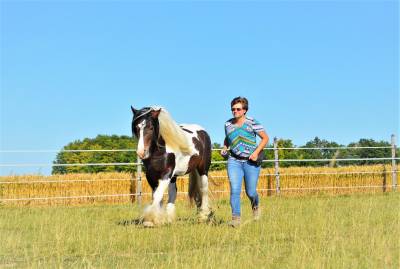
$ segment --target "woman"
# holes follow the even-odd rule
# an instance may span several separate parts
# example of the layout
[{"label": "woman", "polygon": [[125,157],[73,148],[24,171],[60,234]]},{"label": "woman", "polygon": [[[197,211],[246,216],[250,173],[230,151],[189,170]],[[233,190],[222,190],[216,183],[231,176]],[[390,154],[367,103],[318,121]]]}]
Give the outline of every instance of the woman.
[{"label": "woman", "polygon": [[[221,152],[222,156],[228,156],[228,148],[229,150],[229,155],[227,167],[230,184],[230,202],[232,210],[232,220],[230,223],[231,226],[236,227],[240,225],[240,218],[241,214],[240,207],[240,197],[242,185],[242,178],[244,177],[246,193],[251,203],[254,219],[258,220],[260,216],[259,199],[256,189],[260,170],[260,165],[257,161],[260,154],[263,154],[263,149],[268,142],[269,138],[261,124],[253,118],[246,116],[249,107],[247,98],[241,97],[236,97],[231,102],[231,109],[233,117],[225,123],[225,135],[224,146]],[[256,134],[263,140],[257,145]]]}]

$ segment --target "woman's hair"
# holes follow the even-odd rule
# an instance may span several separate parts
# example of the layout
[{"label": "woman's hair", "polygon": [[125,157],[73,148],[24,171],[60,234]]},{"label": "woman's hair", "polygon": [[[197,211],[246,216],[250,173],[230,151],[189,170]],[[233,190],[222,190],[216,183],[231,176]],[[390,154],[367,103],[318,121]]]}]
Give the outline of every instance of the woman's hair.
[{"label": "woman's hair", "polygon": [[240,103],[242,104],[242,108],[246,110],[247,113],[248,109],[248,100],[244,97],[239,96],[239,97],[234,98],[231,102],[231,106],[232,108],[235,104]]}]

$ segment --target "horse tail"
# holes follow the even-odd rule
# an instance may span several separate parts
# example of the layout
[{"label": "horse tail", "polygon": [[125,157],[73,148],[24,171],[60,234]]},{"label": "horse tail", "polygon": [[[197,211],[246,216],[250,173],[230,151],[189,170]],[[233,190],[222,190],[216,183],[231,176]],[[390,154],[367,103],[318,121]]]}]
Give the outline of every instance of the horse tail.
[{"label": "horse tail", "polygon": [[196,168],[189,174],[189,189],[188,191],[190,203],[193,204],[194,201],[195,203],[198,208],[200,207],[202,202],[201,187],[201,177]]}]

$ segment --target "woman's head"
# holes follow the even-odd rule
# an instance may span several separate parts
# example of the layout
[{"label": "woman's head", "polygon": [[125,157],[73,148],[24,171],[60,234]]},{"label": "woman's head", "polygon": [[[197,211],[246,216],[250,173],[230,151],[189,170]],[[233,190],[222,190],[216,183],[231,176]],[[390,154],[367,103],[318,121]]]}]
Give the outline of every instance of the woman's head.
[{"label": "woman's head", "polygon": [[239,97],[241,96],[234,98],[231,102],[231,110],[235,117],[235,118],[240,117],[247,113],[248,109],[248,100],[244,97]]}]

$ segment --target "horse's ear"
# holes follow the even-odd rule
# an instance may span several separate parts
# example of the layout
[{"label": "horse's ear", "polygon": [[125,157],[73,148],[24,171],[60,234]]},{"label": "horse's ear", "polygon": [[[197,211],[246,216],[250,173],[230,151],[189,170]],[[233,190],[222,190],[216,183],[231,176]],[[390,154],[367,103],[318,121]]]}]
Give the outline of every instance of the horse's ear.
[{"label": "horse's ear", "polygon": [[135,114],[139,111],[137,110],[134,108],[133,107],[133,106],[131,106],[131,109],[134,115]]},{"label": "horse's ear", "polygon": [[151,113],[152,118],[154,118],[155,119],[156,117],[157,119],[160,113],[161,109],[157,109],[159,110],[153,110]]}]

